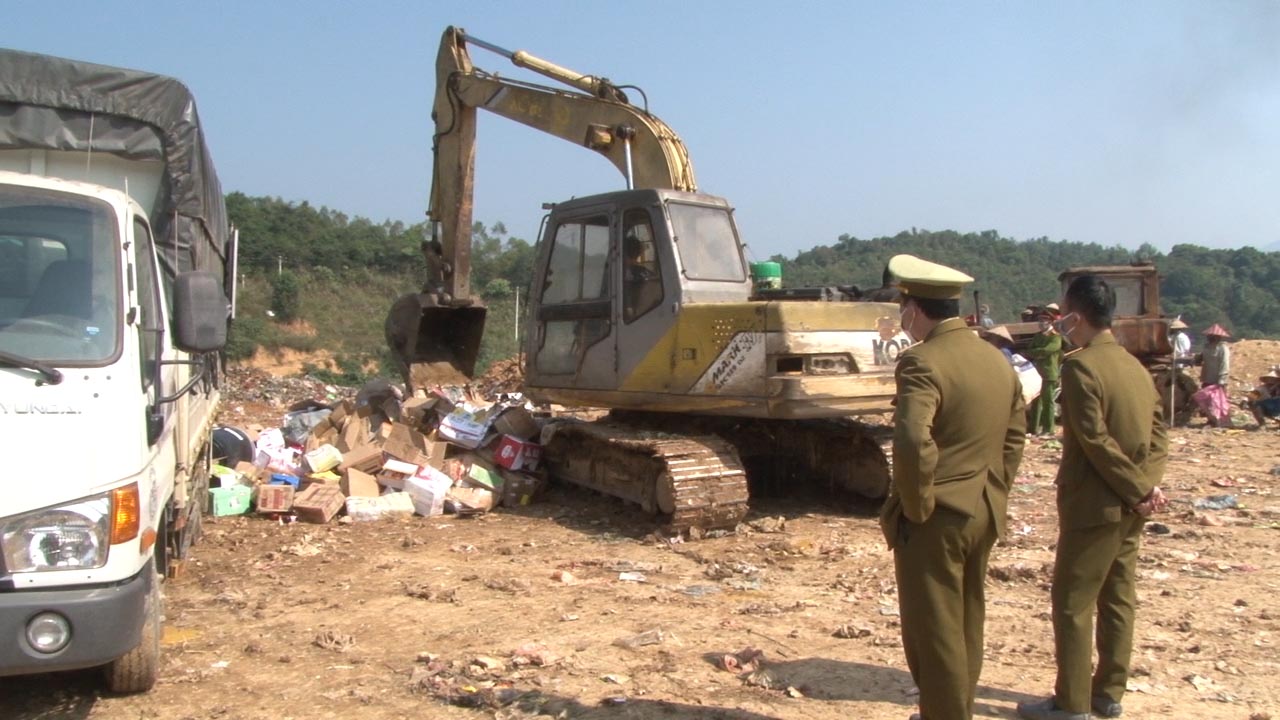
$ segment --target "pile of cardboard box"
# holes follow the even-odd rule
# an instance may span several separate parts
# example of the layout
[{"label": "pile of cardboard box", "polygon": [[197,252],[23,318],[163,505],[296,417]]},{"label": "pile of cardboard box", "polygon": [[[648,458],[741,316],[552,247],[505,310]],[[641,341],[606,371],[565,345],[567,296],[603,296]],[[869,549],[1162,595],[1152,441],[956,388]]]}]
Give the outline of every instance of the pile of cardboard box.
[{"label": "pile of cardboard box", "polygon": [[257,451],[253,460],[214,467],[209,506],[214,515],[244,514],[252,510],[269,515],[291,516],[300,521],[326,523],[345,511],[351,522],[438,515],[447,512],[476,515],[500,506],[529,505],[546,483],[541,469],[540,422],[517,395],[490,404],[478,400],[463,386],[437,387],[430,395],[403,400],[391,389],[360,395],[327,408],[312,405],[285,416],[281,428],[249,430]]}]

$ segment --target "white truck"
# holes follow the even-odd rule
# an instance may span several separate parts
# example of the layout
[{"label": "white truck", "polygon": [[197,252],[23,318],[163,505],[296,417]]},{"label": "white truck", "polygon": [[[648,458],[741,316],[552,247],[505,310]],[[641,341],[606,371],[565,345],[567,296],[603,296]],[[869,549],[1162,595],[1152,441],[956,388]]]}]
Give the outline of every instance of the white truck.
[{"label": "white truck", "polygon": [[153,687],[158,669],[163,580],[197,537],[208,488],[212,424],[218,404],[220,364],[234,297],[235,239],[190,91],[172,77],[0,49],[0,448],[0,676],[102,666],[112,692],[141,692]]}]

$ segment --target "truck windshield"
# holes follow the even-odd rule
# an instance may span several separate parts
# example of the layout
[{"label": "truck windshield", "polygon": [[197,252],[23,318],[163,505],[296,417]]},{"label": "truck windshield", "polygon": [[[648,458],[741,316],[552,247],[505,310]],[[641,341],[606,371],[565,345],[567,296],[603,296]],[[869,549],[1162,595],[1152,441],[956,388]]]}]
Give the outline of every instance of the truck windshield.
[{"label": "truck windshield", "polygon": [[62,192],[0,184],[0,350],[51,365],[89,366],[104,363],[116,357],[120,322],[120,290],[117,228],[111,207],[99,201]]},{"label": "truck windshield", "polygon": [[672,226],[685,274],[689,279],[742,282],[746,278],[741,253],[729,212],[726,208],[670,202],[668,208]]}]

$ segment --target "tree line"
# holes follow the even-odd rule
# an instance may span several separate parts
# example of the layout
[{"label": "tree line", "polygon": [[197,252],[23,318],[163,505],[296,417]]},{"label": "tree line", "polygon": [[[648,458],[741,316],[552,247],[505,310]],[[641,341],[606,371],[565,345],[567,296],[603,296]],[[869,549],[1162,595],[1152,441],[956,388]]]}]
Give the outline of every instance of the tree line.
[{"label": "tree line", "polygon": [[[1176,245],[1166,254],[1147,244],[1136,249],[1042,238],[1015,240],[991,230],[975,233],[913,229],[892,236],[862,239],[844,233],[832,245],[820,245],[791,257],[777,256],[771,259],[781,262],[786,286],[853,285],[866,288],[879,286],[883,268],[892,254],[909,253],[964,270],[976,278],[973,288],[998,321],[1013,321],[1024,306],[1057,300],[1061,293],[1056,276],[1066,268],[1085,265],[1125,264],[1139,260],[1153,260],[1163,276],[1162,303],[1165,315],[1181,314],[1194,330],[1221,322],[1238,337],[1280,337],[1280,252],[1261,252],[1252,248],[1213,249],[1192,245]],[[296,269],[320,269],[340,275],[346,270],[371,270],[423,277],[424,266],[420,246],[426,231],[426,223],[376,222],[324,207],[234,192],[227,196],[228,214],[242,232],[241,269],[250,272],[274,273],[279,265]],[[534,244],[510,234],[501,222],[487,225],[476,221],[472,229],[472,287],[487,297],[500,298],[529,285],[535,259]]]},{"label": "tree line", "polygon": [[[1261,252],[1251,247],[1219,250],[1181,243],[1165,254],[1147,243],[1132,251],[1123,247],[1037,238],[1021,241],[1001,236],[994,230],[972,233],[912,229],[893,236],[862,239],[844,233],[835,244],[818,246],[789,258],[777,255],[771,259],[783,263],[785,283],[790,286],[852,284],[862,288],[879,287],[886,262],[895,254],[909,253],[962,270],[976,278],[971,288],[977,291],[981,302],[989,305],[997,322],[1015,321],[1024,306],[1059,300],[1062,291],[1056,276],[1066,268],[1095,265],[1121,265],[1141,261],[1153,261],[1162,277],[1161,302],[1164,315],[1180,315],[1196,331],[1219,322],[1239,338],[1280,337],[1280,252]],[[972,297],[966,303],[966,312],[972,312]]]},{"label": "tree line", "polygon": [[[281,267],[292,270],[321,269],[339,275],[345,271],[359,269],[424,277],[426,269],[420,246],[427,234],[427,222],[408,225],[398,221],[375,222],[325,207],[316,207],[306,202],[289,202],[276,197],[251,197],[239,192],[226,195],[228,215],[241,234],[239,266],[243,273],[274,273]],[[517,287],[526,287],[531,276],[535,249],[528,241],[510,235],[501,222],[488,226],[476,221],[472,229],[472,287],[479,292],[497,297],[508,295]]]}]

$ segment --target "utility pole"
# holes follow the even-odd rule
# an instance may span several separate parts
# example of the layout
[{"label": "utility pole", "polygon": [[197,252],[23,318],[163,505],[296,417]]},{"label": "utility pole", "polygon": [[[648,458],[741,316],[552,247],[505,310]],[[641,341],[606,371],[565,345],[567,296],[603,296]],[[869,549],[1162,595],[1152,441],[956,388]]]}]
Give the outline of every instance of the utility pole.
[{"label": "utility pole", "polygon": [[515,311],[514,334],[514,339],[517,344],[517,351],[519,348],[519,336],[520,314],[520,288],[518,285],[515,289]]}]

